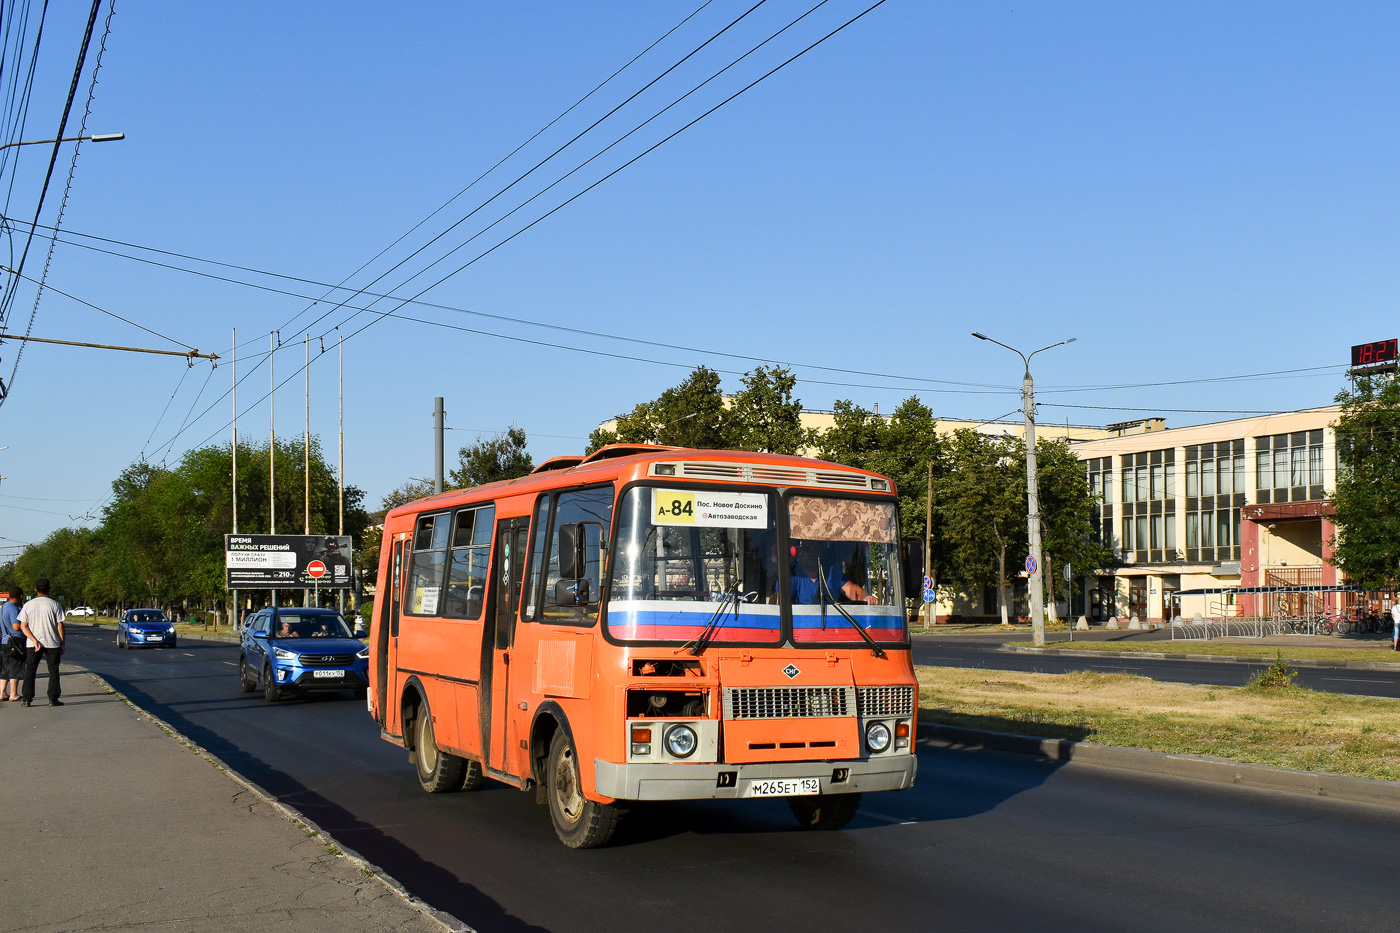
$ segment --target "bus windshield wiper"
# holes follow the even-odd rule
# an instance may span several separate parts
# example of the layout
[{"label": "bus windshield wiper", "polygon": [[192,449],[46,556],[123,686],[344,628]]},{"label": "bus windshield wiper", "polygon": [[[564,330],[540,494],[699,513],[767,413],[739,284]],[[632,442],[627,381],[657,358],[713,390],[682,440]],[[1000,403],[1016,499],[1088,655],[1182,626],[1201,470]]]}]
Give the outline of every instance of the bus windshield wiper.
[{"label": "bus windshield wiper", "polygon": [[828,599],[840,614],[857,632],[870,648],[874,657],[879,658],[886,658],[886,653],[863,628],[844,608],[831,594],[827,583],[825,571],[820,560],[818,560],[818,569],[819,599],[824,607]]},{"label": "bus windshield wiper", "polygon": [[697,656],[704,650],[713,634],[716,630],[726,607],[730,601],[734,600],[734,613],[737,620],[740,584],[736,582],[730,589],[726,590],[718,606],[701,632],[692,640],[681,646],[681,651],[689,649],[692,656]]}]

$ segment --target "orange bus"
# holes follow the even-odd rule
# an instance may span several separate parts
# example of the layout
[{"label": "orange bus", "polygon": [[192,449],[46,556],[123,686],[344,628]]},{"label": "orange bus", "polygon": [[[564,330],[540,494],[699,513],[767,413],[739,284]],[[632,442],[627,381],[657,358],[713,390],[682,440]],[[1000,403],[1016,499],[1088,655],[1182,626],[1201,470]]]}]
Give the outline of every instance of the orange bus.
[{"label": "orange bus", "polygon": [[812,459],[756,453],[617,444],[585,457],[553,457],[525,478],[432,496],[394,509],[386,517],[370,643],[369,708],[386,740],[405,747],[427,792],[474,790],[491,778],[537,794],[565,845],[590,848],[610,839],[625,801],[753,797],[784,797],[803,827],[838,829],[855,815],[863,792],[908,789],[915,778],[916,685],[907,630],[904,591],[918,584],[921,559],[902,556],[894,483],[878,474]]}]

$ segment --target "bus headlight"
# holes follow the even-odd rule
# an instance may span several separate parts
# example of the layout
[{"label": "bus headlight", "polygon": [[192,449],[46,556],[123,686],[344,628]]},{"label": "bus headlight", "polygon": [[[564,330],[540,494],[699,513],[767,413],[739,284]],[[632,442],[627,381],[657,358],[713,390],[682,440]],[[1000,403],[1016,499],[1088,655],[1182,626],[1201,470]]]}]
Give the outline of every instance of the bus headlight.
[{"label": "bus headlight", "polygon": [[698,738],[696,732],[691,727],[678,723],[667,730],[664,737],[664,744],[669,754],[676,758],[686,758],[693,754],[698,746]]},{"label": "bus headlight", "polygon": [[873,722],[867,726],[865,736],[867,747],[873,753],[882,753],[889,748],[892,736],[889,728],[884,722]]}]

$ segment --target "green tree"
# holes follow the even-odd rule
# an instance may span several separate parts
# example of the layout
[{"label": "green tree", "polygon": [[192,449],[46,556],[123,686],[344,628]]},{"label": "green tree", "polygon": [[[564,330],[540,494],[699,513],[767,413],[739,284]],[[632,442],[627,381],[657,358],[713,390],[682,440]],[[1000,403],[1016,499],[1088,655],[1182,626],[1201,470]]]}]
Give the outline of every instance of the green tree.
[{"label": "green tree", "polygon": [[639,403],[630,413],[617,416],[615,430],[596,429],[590,437],[587,453],[591,453],[610,443],[633,443],[662,444],[705,449],[724,449],[730,446],[729,437],[730,415],[722,392],[719,374],[700,365],[679,385],[664,391],[655,401]]},{"label": "green tree", "polygon": [[725,446],[733,449],[796,455],[815,444],[817,431],[803,427],[801,422],[802,404],[792,393],[797,379],[787,368],[775,367],[770,369],[760,366],[742,377],[743,388],[734,396],[728,413]]},{"label": "green tree", "polygon": [[474,444],[459,449],[459,465],[448,474],[453,488],[467,488],[528,475],[534,468],[533,458],[526,452],[527,436],[523,429],[513,426],[505,432],[491,437],[479,436]]},{"label": "green tree", "polygon": [[971,429],[960,429],[953,434],[948,454],[947,470],[935,492],[944,530],[960,579],[971,584],[996,585],[1002,624],[1009,624],[1009,606],[1006,570],[1009,558],[1014,566],[1023,560],[1028,549],[1024,445],[1018,437],[983,435]]},{"label": "green tree", "polygon": [[1400,514],[1395,507],[1400,501],[1400,380],[1387,375],[1357,376],[1350,387],[1336,397],[1342,408],[1335,428],[1338,464],[1336,488],[1331,495],[1337,528],[1331,561],[1352,581],[1368,589],[1391,589],[1400,586]]},{"label": "green tree", "polygon": [[1086,573],[1107,566],[1113,559],[1113,552],[1099,540],[1091,520],[1094,503],[1083,464],[1064,439],[1037,439],[1037,483],[1040,502],[1043,554],[1045,561],[1046,600],[1052,607],[1055,601],[1056,577],[1066,563]]}]

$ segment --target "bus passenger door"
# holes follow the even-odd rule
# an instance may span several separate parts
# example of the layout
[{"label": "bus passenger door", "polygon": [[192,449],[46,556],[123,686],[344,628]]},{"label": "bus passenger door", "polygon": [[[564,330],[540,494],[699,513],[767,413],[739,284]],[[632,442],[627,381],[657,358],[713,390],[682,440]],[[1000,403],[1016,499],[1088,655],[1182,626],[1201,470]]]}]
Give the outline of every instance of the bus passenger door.
[{"label": "bus passenger door", "polygon": [[492,650],[489,732],[483,730],[483,737],[489,736],[484,753],[489,768],[499,771],[508,771],[507,764],[514,757],[509,750],[518,739],[518,711],[512,704],[512,680],[530,676],[528,668],[512,673],[512,652],[519,613],[521,592],[528,561],[527,542],[529,518],[521,517],[497,521],[489,610],[494,624],[494,644]]},{"label": "bus passenger door", "polygon": [[402,534],[394,539],[388,565],[390,578],[379,582],[385,588],[381,614],[373,634],[375,641],[375,703],[381,728],[392,734],[402,734],[402,725],[399,721],[400,711],[397,704],[398,679],[397,672],[397,641],[402,592],[401,588],[404,546],[408,535]]}]

